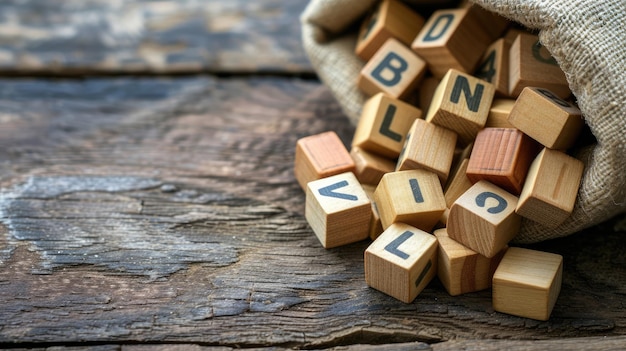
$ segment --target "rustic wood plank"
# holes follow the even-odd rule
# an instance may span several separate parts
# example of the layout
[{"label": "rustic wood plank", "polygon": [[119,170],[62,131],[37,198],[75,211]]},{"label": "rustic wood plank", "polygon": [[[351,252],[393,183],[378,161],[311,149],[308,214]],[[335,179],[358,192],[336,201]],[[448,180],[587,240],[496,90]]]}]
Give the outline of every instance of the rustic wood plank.
[{"label": "rustic wood plank", "polygon": [[301,44],[299,17],[308,0],[221,1],[217,0],[195,1],[190,0],[178,1],[170,0],[160,1],[138,0],[111,1],[105,0],[75,1],[54,0],[45,2],[33,0],[22,1],[12,0],[0,2],[0,74],[50,75],[147,73],[254,72],[313,73]]},{"label": "rustic wood plank", "polygon": [[297,138],[334,129],[347,145],[354,130],[326,88],[314,81],[275,78],[229,79],[205,77],[62,80],[0,80],[0,316],[0,346],[34,346],[156,343],[230,347],[323,348],[358,344],[439,343],[454,339],[513,339],[553,341],[573,337],[606,337],[607,342],[623,342],[626,326],[623,300],[626,290],[625,221],[620,218],[570,237],[527,247],[564,255],[563,289],[549,321],[539,322],[494,312],[489,290],[451,298],[435,279],[412,304],[405,304],[365,286],[362,257],[368,241],[330,250],[323,249],[304,219],[304,195],[293,175],[293,155]]}]

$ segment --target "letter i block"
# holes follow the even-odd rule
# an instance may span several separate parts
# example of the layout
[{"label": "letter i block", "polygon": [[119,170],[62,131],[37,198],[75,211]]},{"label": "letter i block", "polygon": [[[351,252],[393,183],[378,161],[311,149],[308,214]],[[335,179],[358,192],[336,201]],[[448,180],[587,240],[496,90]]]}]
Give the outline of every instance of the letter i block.
[{"label": "letter i block", "polygon": [[450,210],[447,223],[448,236],[453,239],[486,257],[493,257],[509,243],[519,232],[521,218],[515,211],[518,201],[517,197],[486,181],[479,181],[457,199]]},{"label": "letter i block", "polygon": [[414,120],[421,117],[421,110],[409,104],[390,97],[382,93],[379,93],[368,99],[364,104],[360,118],[353,137],[352,148],[357,147],[388,158],[393,159],[398,157],[404,144],[406,135]]},{"label": "letter i block", "polygon": [[406,303],[412,302],[434,277],[437,271],[437,241],[434,236],[404,223],[395,223],[384,231],[366,250],[364,256],[365,280],[369,286]]},{"label": "letter i block", "polygon": [[438,277],[450,295],[455,296],[471,292],[483,290],[491,287],[493,275],[506,249],[501,250],[497,255],[491,258],[485,257],[455,241],[449,237],[446,228],[435,230],[434,234],[438,241]]},{"label": "letter i block", "polygon": [[409,95],[415,91],[422,79],[426,71],[426,62],[419,57],[415,53],[402,43],[394,38],[389,38],[365,65],[358,76],[357,85],[359,89],[369,96],[375,95],[376,93],[383,92],[394,98],[405,100]]},{"label": "letter i block", "polygon": [[496,311],[527,318],[545,321],[548,320],[561,290],[563,260],[561,255],[522,248],[510,247],[504,255],[493,277],[492,294],[493,306]]},{"label": "letter i block", "polygon": [[445,184],[449,174],[454,155],[457,138],[457,134],[450,130],[425,121],[421,119],[416,119],[407,135],[406,143],[397,162],[396,170],[424,169],[436,173],[442,184]]},{"label": "letter i block", "polygon": [[306,195],[305,217],[324,248],[331,248],[344,245],[366,239],[369,235],[370,223],[372,213],[371,202],[353,173],[348,172],[325,178],[308,183]]},{"label": "letter i block", "polygon": [[509,62],[508,54],[509,55],[510,46],[503,37],[492,43],[485,52],[481,60],[475,75],[476,77],[484,80],[494,85],[497,96],[505,97],[508,96],[509,90],[508,82],[509,76],[508,68]]},{"label": "letter i block", "polygon": [[336,133],[331,131],[309,136],[297,140],[294,165],[294,175],[302,189],[306,191],[307,184],[311,181],[338,174],[350,171],[355,171],[355,164],[346,148]]},{"label": "letter i block", "polygon": [[549,227],[555,227],[563,223],[569,216],[573,210],[584,167],[582,162],[560,151],[544,148],[531,164],[526,181],[518,202],[516,212],[522,216]]},{"label": "letter i block", "polygon": [[397,222],[405,223],[426,231],[430,231],[438,221],[446,208],[442,187],[437,176],[433,173],[425,170],[419,169],[387,173],[382,179],[375,191],[374,197],[381,219],[382,224],[385,229]]},{"label": "letter i block", "polygon": [[581,111],[577,107],[562,99],[556,96],[556,94],[544,88],[526,87],[522,92],[517,99],[509,114],[508,121],[513,125],[548,148],[564,150],[573,145],[577,138],[584,124]]},{"label": "letter i block", "polygon": [[411,45],[412,50],[426,61],[431,72],[437,78],[443,77],[450,68],[463,72],[470,73],[474,71],[485,50],[492,41],[489,35],[482,27],[477,16],[471,14],[469,9],[446,9],[435,11],[425,24]]},{"label": "letter i block", "polygon": [[495,90],[493,85],[482,80],[456,70],[450,69],[439,84],[437,88],[425,119],[430,122],[449,129],[455,131],[461,144],[466,145],[472,142],[478,133],[485,125],[494,96]]},{"label": "letter i block", "polygon": [[516,128],[485,128],[477,134],[466,172],[468,178],[474,183],[480,180],[486,180],[515,195],[520,195],[530,165],[540,149],[538,144],[532,139]]},{"label": "letter i block", "polygon": [[360,29],[355,50],[355,54],[363,60],[368,61],[387,39],[394,37],[406,45],[410,45],[412,41],[420,30],[425,22],[424,18],[398,0],[384,0],[375,9],[363,22]]}]

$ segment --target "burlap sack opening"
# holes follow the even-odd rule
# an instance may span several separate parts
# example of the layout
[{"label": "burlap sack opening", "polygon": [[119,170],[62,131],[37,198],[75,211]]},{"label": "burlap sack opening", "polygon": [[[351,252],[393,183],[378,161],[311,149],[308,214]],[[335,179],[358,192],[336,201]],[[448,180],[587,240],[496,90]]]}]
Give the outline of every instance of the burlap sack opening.
[{"label": "burlap sack opening", "polygon": [[[568,220],[557,228],[550,229],[529,220],[523,220],[521,231],[514,241],[521,243],[530,243],[565,236],[608,220],[626,209],[626,159],[625,155],[626,139],[626,72],[626,1],[619,0],[472,0],[477,4],[531,29],[539,30],[540,41],[551,53],[565,73],[569,84],[589,128],[597,141],[595,145],[581,150],[574,156],[585,162],[585,169],[574,211]],[[352,123],[356,125],[365,97],[356,87],[355,82],[363,63],[354,53],[356,38],[355,25],[378,0],[311,0],[301,17],[303,45],[320,79],[331,91]]]}]

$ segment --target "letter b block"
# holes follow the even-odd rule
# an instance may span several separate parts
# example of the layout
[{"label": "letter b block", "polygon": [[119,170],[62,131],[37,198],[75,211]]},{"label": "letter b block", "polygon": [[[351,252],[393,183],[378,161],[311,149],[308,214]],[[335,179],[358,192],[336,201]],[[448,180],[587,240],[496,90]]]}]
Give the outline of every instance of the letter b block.
[{"label": "letter b block", "polygon": [[437,271],[437,241],[433,235],[403,223],[395,223],[384,231],[366,250],[364,256],[365,280],[369,286],[406,303],[413,301],[417,296],[435,276]]}]

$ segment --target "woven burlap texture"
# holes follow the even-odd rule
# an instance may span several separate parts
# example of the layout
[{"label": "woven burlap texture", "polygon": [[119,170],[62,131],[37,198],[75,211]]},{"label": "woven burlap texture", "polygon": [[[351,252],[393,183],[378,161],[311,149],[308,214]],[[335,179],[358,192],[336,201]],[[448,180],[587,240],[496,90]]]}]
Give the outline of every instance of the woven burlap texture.
[{"label": "woven burlap texture", "polygon": [[[539,39],[557,61],[564,72],[586,122],[597,141],[595,145],[578,152],[575,156],[585,163],[585,169],[574,210],[566,222],[556,228],[547,228],[535,222],[524,220],[519,234],[514,240],[519,243],[532,243],[569,235],[607,220],[626,210],[626,30],[626,0],[474,0],[475,3],[531,29],[539,30]],[[356,79],[364,63],[354,55],[356,39],[355,27],[377,0],[311,0],[301,17],[303,46],[320,79],[330,90],[352,123],[356,124],[366,97],[356,88]]]}]

